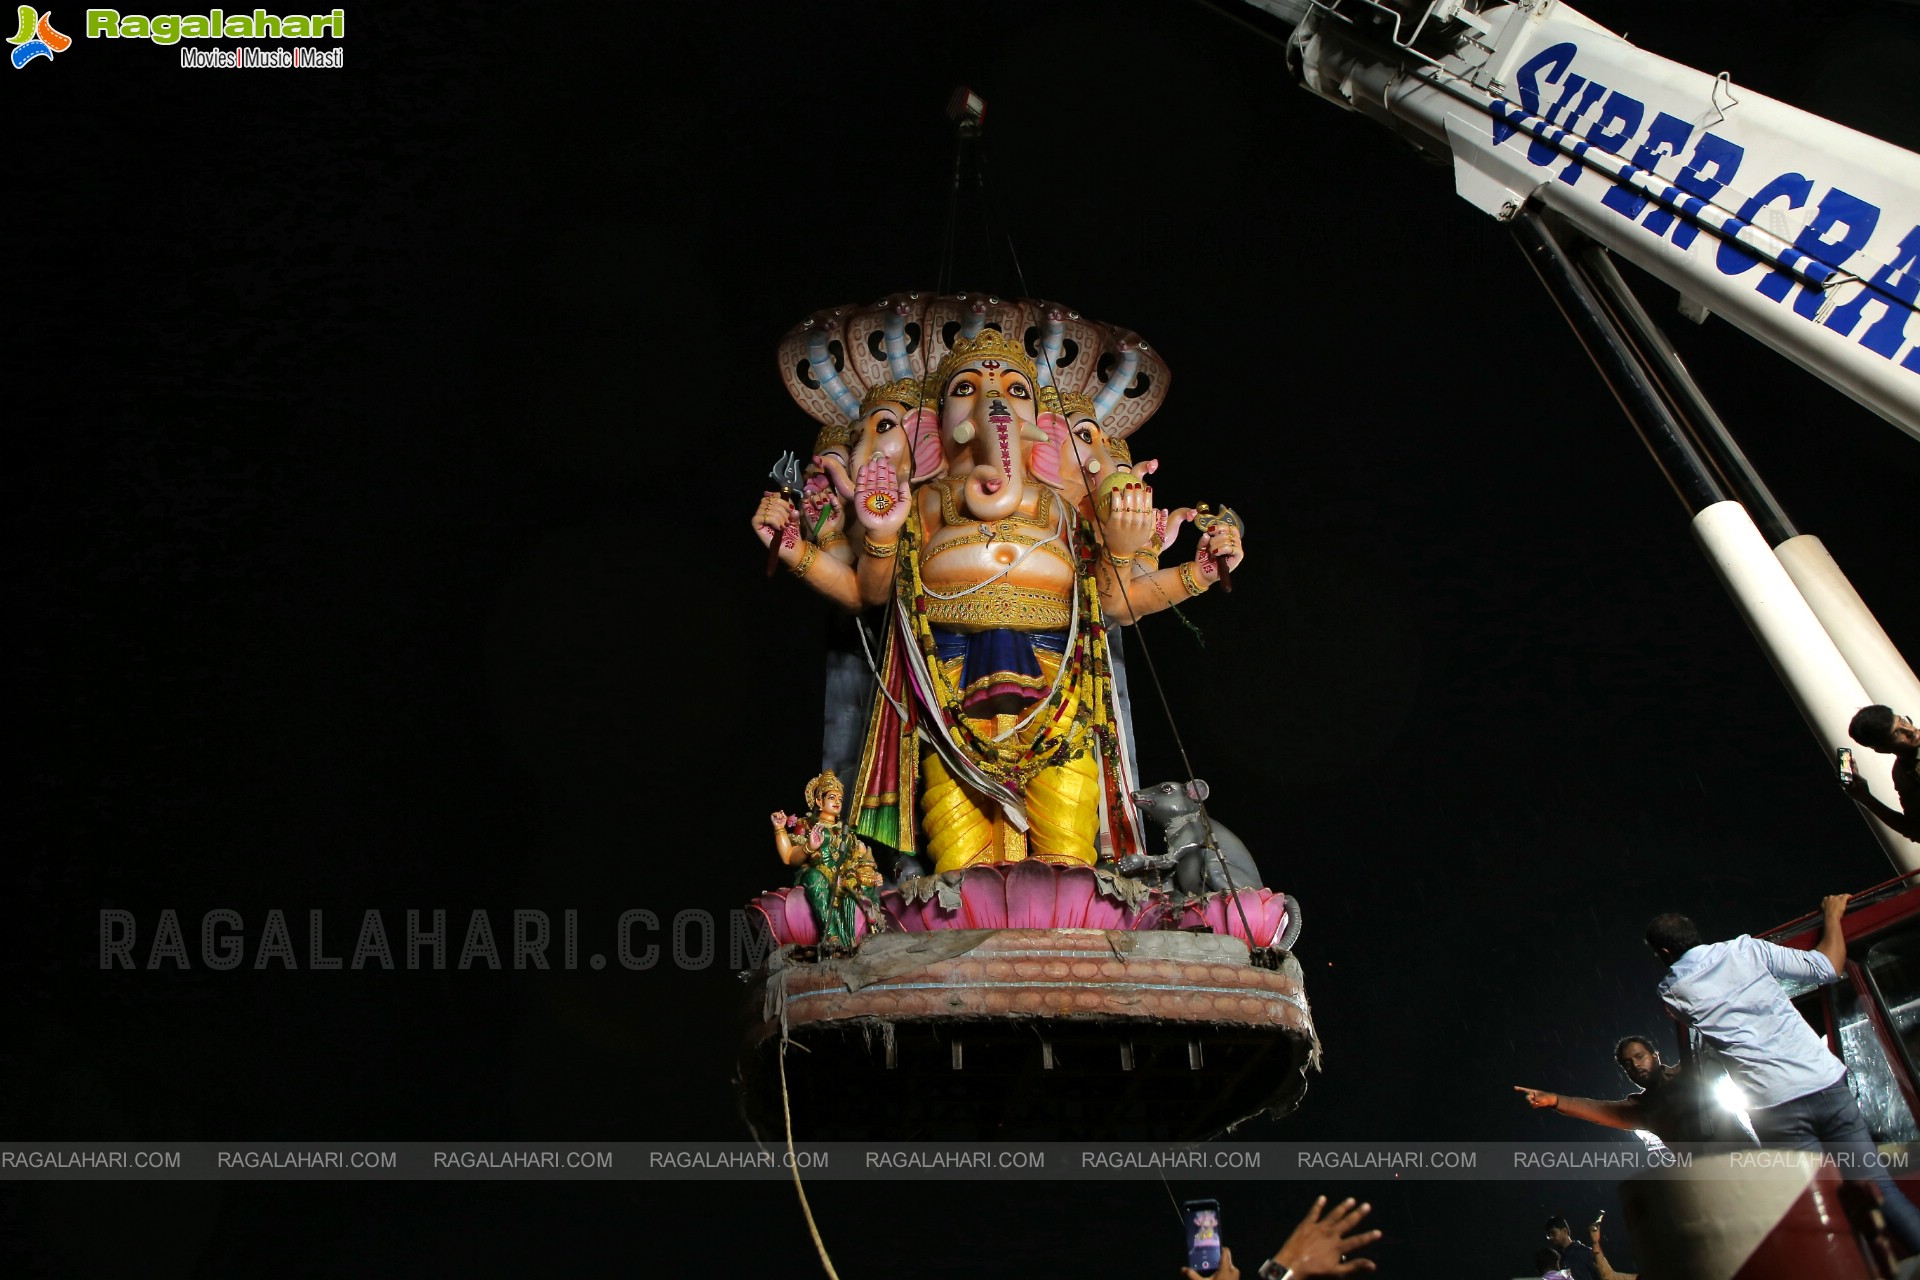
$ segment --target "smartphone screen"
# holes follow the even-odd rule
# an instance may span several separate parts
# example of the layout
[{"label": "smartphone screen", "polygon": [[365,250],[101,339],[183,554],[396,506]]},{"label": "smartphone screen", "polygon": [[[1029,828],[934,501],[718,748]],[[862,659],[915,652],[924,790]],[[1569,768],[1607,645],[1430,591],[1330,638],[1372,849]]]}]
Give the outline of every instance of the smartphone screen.
[{"label": "smartphone screen", "polygon": [[1203,1274],[1213,1274],[1221,1266],[1220,1207],[1218,1201],[1209,1199],[1184,1202],[1182,1210],[1187,1229],[1188,1251],[1188,1266]]}]

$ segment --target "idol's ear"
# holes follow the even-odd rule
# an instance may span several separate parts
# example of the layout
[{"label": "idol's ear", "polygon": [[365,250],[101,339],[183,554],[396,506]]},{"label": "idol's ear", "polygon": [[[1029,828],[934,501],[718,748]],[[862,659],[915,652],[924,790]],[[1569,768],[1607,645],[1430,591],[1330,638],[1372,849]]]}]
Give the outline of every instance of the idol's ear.
[{"label": "idol's ear", "polygon": [[946,465],[939,436],[938,414],[932,409],[924,406],[907,415],[904,427],[908,434],[912,458],[912,483],[919,483],[938,475]]},{"label": "idol's ear", "polygon": [[1187,795],[1195,801],[1204,803],[1210,795],[1210,790],[1205,780],[1195,779],[1187,783],[1185,789]]},{"label": "idol's ear", "polygon": [[1042,410],[1037,416],[1037,425],[1045,438],[1045,443],[1036,443],[1031,454],[1029,470],[1034,477],[1050,487],[1060,488],[1062,481],[1059,471],[1060,458],[1064,455],[1068,429],[1065,419],[1057,413]]}]

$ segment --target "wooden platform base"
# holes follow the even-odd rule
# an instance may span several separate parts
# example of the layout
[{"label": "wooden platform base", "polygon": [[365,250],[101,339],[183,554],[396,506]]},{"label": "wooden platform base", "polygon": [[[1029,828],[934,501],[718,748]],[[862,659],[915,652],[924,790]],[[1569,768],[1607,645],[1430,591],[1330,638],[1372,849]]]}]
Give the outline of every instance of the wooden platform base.
[{"label": "wooden platform base", "polygon": [[1297,1106],[1320,1056],[1299,967],[1289,955],[1274,969],[1255,967],[1243,942],[1227,936],[1173,932],[1008,929],[882,935],[868,940],[854,958],[803,961],[792,947],[777,952],[753,975],[752,1020],[740,1061],[743,1112],[752,1128],[769,1135],[782,1133],[777,1061],[782,1028],[791,1042],[786,1067],[796,1137],[814,1140],[870,1138],[909,1140],[1037,1139],[1198,1140],[1262,1113],[1282,1116]]}]

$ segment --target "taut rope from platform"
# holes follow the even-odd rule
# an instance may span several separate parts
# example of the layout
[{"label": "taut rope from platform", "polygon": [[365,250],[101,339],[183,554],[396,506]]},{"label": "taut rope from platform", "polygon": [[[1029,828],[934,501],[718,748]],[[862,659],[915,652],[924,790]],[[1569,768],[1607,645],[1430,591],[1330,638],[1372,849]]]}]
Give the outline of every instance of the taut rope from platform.
[{"label": "taut rope from platform", "polygon": [[789,1094],[784,1066],[784,1062],[789,1041],[785,1034],[783,1009],[783,1024],[778,1056],[779,1072],[782,1094],[783,1117],[790,1170],[805,1220],[826,1274],[832,1280],[840,1280],[813,1217],[800,1175],[793,1139]]}]

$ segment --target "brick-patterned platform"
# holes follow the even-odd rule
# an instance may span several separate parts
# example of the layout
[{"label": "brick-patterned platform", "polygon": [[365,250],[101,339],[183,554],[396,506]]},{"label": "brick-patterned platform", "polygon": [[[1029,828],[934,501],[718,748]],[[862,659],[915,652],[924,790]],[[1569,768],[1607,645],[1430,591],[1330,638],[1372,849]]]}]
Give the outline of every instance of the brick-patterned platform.
[{"label": "brick-patterned platform", "polygon": [[[1289,955],[1277,970],[1253,966],[1245,943],[1227,936],[1173,932],[1013,929],[882,935],[868,940],[855,958],[797,962],[791,948],[776,953],[753,975],[752,1020],[742,1061],[743,1107],[757,1129],[779,1116],[778,1079],[772,1067],[783,1023],[789,1040],[805,1049],[786,1058],[798,1134],[809,1137],[1205,1137],[1262,1111],[1284,1113],[1296,1106],[1320,1054],[1298,964]],[[858,1117],[828,1101],[834,1096],[886,1100]]]}]

